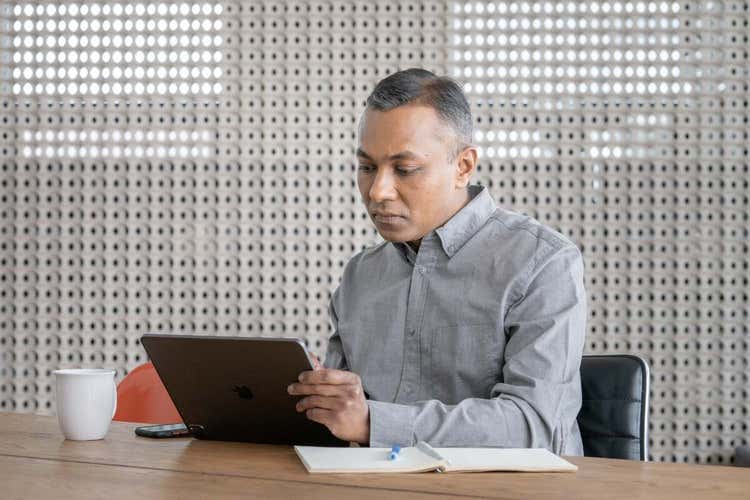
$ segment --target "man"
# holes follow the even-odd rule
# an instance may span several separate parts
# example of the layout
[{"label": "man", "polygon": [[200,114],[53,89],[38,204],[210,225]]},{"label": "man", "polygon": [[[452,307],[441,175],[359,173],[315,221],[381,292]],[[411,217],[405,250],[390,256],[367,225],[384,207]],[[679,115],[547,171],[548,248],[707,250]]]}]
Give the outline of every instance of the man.
[{"label": "man", "polygon": [[582,444],[576,418],[581,405],[579,370],[584,343],[586,310],[580,250],[560,234],[530,218],[498,208],[485,188],[468,185],[477,164],[477,150],[472,144],[472,119],[468,103],[457,83],[419,68],[396,73],[379,82],[369,98],[359,126],[358,185],[365,208],[385,241],[352,257],[329,306],[334,332],[330,339],[324,366],[305,372],[289,388],[290,394],[302,396],[296,407],[312,420],[326,425],[336,437],[376,447],[409,446],[420,440],[439,446],[544,447],[563,455],[582,455]]}]

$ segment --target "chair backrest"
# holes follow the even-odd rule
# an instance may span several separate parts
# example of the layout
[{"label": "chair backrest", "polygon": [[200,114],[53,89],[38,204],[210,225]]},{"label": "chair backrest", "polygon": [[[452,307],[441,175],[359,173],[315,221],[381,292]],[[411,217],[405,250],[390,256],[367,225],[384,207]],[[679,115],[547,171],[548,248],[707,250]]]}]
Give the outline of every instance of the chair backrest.
[{"label": "chair backrest", "polygon": [[152,363],[148,362],[137,367],[129,373],[120,383],[117,388],[117,396],[118,400],[117,409],[114,420],[127,422],[150,423],[182,423],[181,418]]},{"label": "chair backrest", "polygon": [[585,456],[639,460],[647,461],[648,452],[648,417],[649,371],[648,364],[637,355],[595,355],[583,356],[581,365],[582,407],[577,418],[582,437]]}]

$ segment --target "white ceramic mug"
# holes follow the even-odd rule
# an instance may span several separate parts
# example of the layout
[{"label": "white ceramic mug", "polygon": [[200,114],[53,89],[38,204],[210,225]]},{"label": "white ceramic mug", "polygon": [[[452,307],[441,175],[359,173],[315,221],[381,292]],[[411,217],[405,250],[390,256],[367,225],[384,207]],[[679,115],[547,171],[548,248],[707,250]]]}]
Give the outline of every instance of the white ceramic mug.
[{"label": "white ceramic mug", "polygon": [[62,432],[66,439],[75,440],[91,440],[102,439],[106,434],[117,407],[117,392],[114,380],[115,370],[109,369],[61,369],[53,372],[56,377],[57,416]]}]

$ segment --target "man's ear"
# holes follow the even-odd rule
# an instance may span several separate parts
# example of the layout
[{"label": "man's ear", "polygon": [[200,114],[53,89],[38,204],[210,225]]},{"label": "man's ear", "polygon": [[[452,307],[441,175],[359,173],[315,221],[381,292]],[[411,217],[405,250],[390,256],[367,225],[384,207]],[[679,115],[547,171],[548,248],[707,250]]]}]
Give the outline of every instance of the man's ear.
[{"label": "man's ear", "polygon": [[464,148],[456,157],[455,163],[456,167],[456,172],[455,185],[456,189],[463,189],[467,187],[474,172],[475,172],[478,160],[478,152],[476,146],[470,145]]}]

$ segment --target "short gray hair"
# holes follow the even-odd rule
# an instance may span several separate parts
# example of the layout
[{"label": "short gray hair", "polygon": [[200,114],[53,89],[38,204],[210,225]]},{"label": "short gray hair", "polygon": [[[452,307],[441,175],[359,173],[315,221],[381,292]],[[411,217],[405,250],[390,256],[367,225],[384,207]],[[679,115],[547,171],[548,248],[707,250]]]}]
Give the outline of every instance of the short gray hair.
[{"label": "short gray hair", "polygon": [[431,72],[420,68],[412,68],[394,73],[379,81],[366,102],[367,107],[379,111],[387,111],[408,104],[415,104],[427,106],[433,108],[444,122],[448,124],[455,132],[458,140],[452,153],[452,159],[456,157],[464,148],[472,144],[473,130],[473,121],[469,104],[459,84],[451,78],[438,76]]}]

